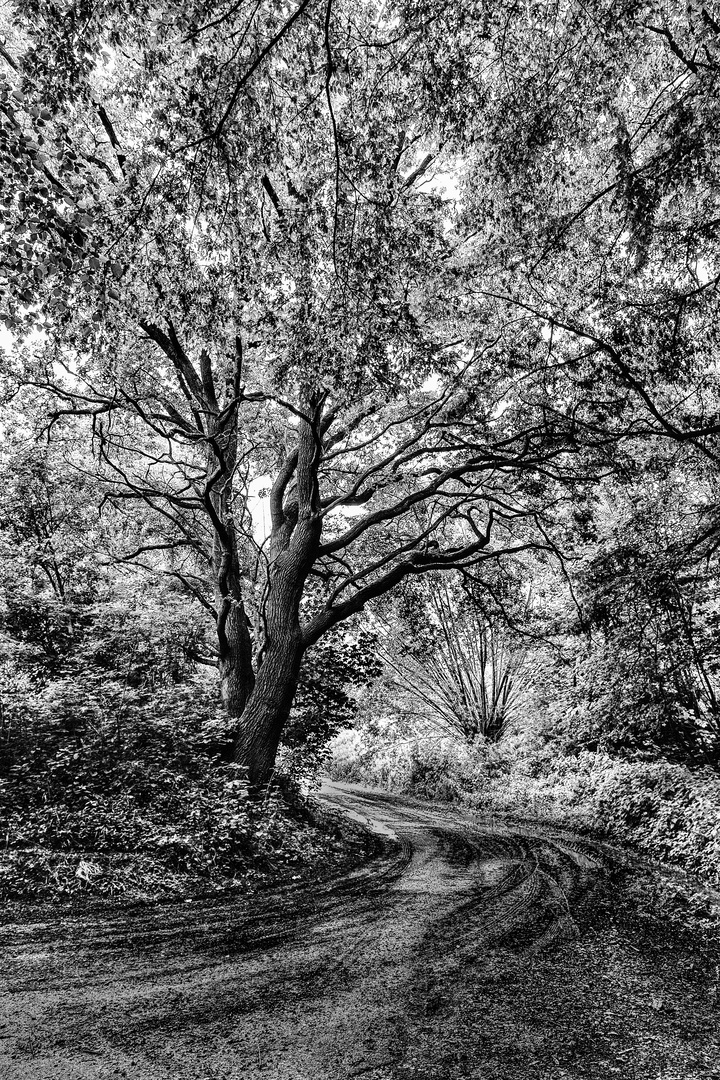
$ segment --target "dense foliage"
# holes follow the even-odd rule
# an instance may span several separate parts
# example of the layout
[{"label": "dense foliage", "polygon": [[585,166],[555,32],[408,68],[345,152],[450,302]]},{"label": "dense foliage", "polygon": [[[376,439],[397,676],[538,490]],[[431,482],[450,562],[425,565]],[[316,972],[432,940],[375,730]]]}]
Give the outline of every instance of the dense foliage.
[{"label": "dense foliage", "polygon": [[[290,809],[276,793],[256,804],[249,800],[245,772],[230,761],[231,728],[221,704],[203,612],[170,577],[141,578],[137,571],[112,564],[102,553],[111,549],[113,515],[101,512],[100,497],[69,465],[59,444],[41,448],[29,441],[23,454],[10,447],[4,463],[2,548],[0,624],[0,811],[4,848],[0,864],[0,895],[6,898],[95,896],[149,898],[234,887],[284,868],[300,870],[317,858],[335,857],[333,829],[320,831],[304,810]],[[285,792],[297,803],[300,789],[313,784],[331,736],[353,720],[354,691],[374,669],[368,635],[360,633],[350,640],[338,634],[306,661],[284,747],[281,778]]]}]

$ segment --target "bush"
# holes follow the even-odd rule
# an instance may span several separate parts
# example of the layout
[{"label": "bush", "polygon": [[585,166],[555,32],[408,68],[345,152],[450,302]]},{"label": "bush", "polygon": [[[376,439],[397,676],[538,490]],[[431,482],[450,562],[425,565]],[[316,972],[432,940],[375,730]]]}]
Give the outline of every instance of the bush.
[{"label": "bush", "polygon": [[691,770],[685,766],[658,762],[627,762],[607,761],[604,768],[595,770],[593,791],[595,811],[598,822],[607,821],[614,834],[640,844],[658,858],[671,861],[694,873],[720,884],[720,777],[711,769]]},{"label": "bush", "polygon": [[[152,701],[127,707],[119,725],[114,711],[104,717],[96,699],[89,702],[97,712],[80,739],[61,723],[41,714],[44,737],[35,743],[32,754],[16,755],[0,782],[0,813],[5,849],[0,858],[0,894],[4,899],[78,894],[152,896],[228,887],[239,880],[311,857],[323,845],[310,826],[291,817],[277,795],[259,806],[249,803],[243,773],[237,766],[222,763],[209,751],[224,722],[213,715],[213,702],[198,683],[158,695]],[[33,719],[26,714],[22,740],[27,747]]]},{"label": "bush", "polygon": [[[219,759],[230,737],[227,721],[219,710],[215,682],[194,674],[189,652],[197,636],[186,608],[169,600],[158,616],[141,602],[97,604],[74,613],[50,600],[17,601],[0,640],[4,655],[0,670],[0,826],[4,849],[0,855],[0,898],[17,898],[91,895],[147,897],[224,888],[325,852],[326,840],[274,795],[259,806],[249,803],[242,770]],[[72,629],[64,638],[45,629],[72,621]],[[47,665],[47,639],[58,646],[53,664]]]},{"label": "bush", "polygon": [[277,763],[278,771],[292,779],[295,786],[307,789],[316,784],[319,772],[327,766],[331,757],[330,744],[337,733],[350,727],[358,710],[358,697],[371,678],[379,673],[374,635],[351,624],[335,631],[315,645],[306,655],[303,661],[296,696],[288,723],[283,731]]},{"label": "bush", "polygon": [[[65,603],[48,594],[13,588],[0,605],[0,828],[5,848],[0,855],[0,898],[50,898],[79,895],[153,897],[233,887],[257,876],[327,857],[333,850],[332,838],[317,827],[304,806],[290,806],[276,792],[260,804],[249,800],[242,770],[224,760],[232,732],[219,707],[216,678],[198,675],[194,657],[204,652],[202,627],[182,595],[130,579],[122,594]],[[346,631],[314,651],[304,669],[300,692],[279,765],[283,790],[296,797],[298,786],[307,787],[327,752],[327,739],[354,714],[353,688],[363,683],[372,669],[372,640],[366,633]]]}]

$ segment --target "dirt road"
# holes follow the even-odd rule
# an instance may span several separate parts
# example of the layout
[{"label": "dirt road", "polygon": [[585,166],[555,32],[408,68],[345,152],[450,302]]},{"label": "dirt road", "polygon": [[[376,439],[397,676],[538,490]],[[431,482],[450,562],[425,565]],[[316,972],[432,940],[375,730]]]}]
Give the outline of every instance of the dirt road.
[{"label": "dirt road", "polygon": [[314,883],[299,882],[244,903],[237,898],[141,908],[131,911],[4,926],[0,939],[5,956],[0,1028],[0,1078],[26,1080],[127,1077],[133,1080],[401,1080],[547,1080],[620,1077],[636,1080],[697,1080],[720,1076],[720,1017],[714,968],[687,945],[653,931],[654,924],[633,911],[639,893],[609,850],[566,834],[509,826],[350,785],[328,785],[323,797],[376,830],[382,850],[376,858],[339,878],[319,875]]}]

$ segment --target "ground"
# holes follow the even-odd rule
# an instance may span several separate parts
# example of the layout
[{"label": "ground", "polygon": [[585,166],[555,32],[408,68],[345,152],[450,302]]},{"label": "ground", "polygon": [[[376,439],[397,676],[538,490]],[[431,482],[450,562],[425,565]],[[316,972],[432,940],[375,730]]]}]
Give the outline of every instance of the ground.
[{"label": "ground", "polygon": [[18,919],[2,928],[5,983],[0,1016],[0,1076],[5,1080],[66,1080],[126,1077],[132,1080],[394,1080],[607,1080],[703,1080],[720,1077],[719,968],[714,946],[645,910],[660,872],[602,844],[552,829],[506,823],[350,785],[326,785],[323,798],[376,832],[377,855],[340,874],[320,868],[314,881],[297,880],[249,897],[220,899]]}]

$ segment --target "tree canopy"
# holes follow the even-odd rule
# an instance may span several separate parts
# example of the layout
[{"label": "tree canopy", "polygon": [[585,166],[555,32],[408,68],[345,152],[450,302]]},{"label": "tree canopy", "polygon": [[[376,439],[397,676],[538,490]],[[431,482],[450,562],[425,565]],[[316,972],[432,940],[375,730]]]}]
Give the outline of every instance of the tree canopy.
[{"label": "tree canopy", "polygon": [[636,448],[665,441],[692,460],[714,462],[720,421],[714,353],[717,321],[717,20],[707,4],[669,13],[659,3],[351,4],[339,0],[138,7],[112,1],[101,5],[16,3],[6,9],[1,58],[0,151],[4,172],[0,309],[17,343],[2,370],[8,408],[32,395],[38,433],[83,432],[94,455],[89,477],[106,512],[133,522],[109,545],[111,558],[172,577],[213,617],[224,702],[237,727],[236,756],[259,782],[268,778],[292,704],[304,655],[321,637],[411,576],[452,569],[472,580],[478,565],[533,549],[559,556],[569,526],[592,514],[601,480],[642,468]]}]

